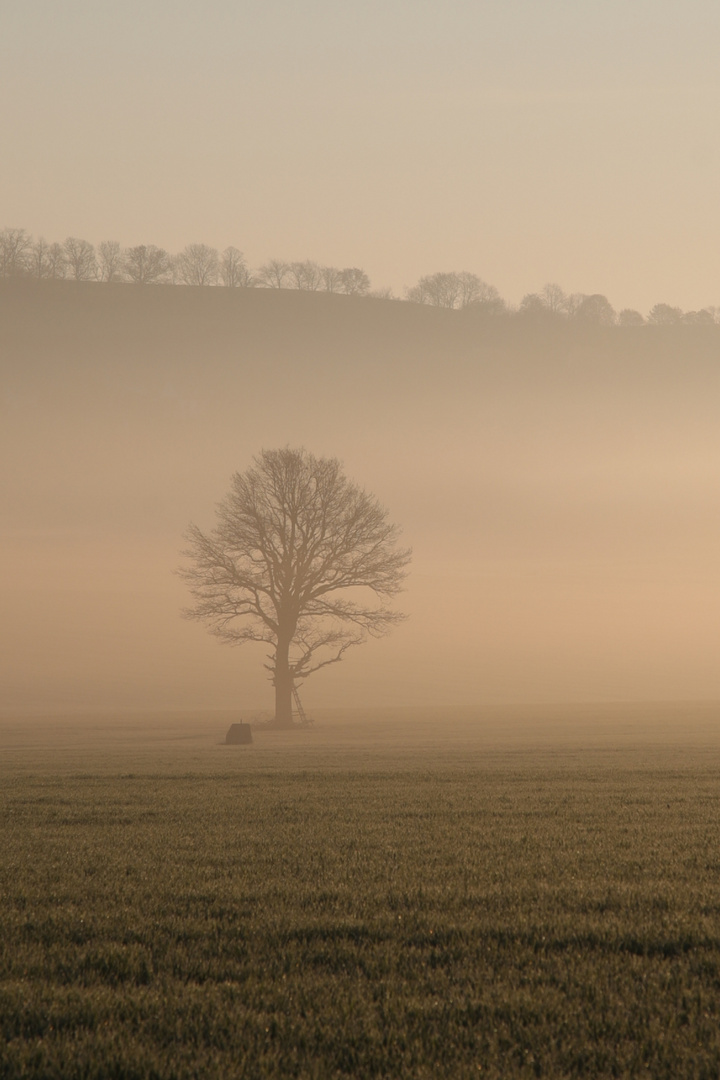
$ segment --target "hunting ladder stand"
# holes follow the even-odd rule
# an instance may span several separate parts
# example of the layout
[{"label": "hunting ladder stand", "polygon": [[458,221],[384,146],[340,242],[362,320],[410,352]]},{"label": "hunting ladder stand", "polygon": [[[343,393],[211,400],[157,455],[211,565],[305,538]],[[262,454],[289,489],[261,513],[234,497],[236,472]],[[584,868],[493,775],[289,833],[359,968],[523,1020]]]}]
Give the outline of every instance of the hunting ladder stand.
[{"label": "hunting ladder stand", "polygon": [[309,726],[312,722],[312,718],[309,718],[305,712],[296,686],[293,680],[292,689],[292,693],[296,708],[296,710],[299,720],[301,726]]}]

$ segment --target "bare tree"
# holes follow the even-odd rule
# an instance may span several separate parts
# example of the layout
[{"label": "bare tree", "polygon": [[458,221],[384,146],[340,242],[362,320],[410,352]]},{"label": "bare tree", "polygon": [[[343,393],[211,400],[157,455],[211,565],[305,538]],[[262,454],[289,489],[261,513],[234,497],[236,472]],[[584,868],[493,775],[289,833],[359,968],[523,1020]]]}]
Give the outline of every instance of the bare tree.
[{"label": "bare tree", "polygon": [[49,277],[55,279],[65,279],[67,271],[67,262],[63,246],[59,242],[55,242],[49,245],[47,253],[48,273]]},{"label": "bare tree", "polygon": [[341,277],[341,271],[335,267],[325,266],[321,268],[322,286],[325,291],[334,293],[340,291]]},{"label": "bare tree", "polygon": [[583,295],[579,297],[572,313],[572,317],[577,320],[598,325],[613,325],[616,321],[616,314],[608,299],[603,294],[593,294],[589,295]]},{"label": "bare tree", "polygon": [[543,288],[540,295],[543,302],[547,310],[555,314],[566,314],[566,308],[567,298],[562,288],[557,283],[547,283]]},{"label": "bare tree", "polygon": [[348,295],[366,295],[369,293],[371,284],[368,275],[360,268],[351,267],[342,269],[340,272],[339,290]]},{"label": "bare tree", "polygon": [[416,286],[409,290],[406,297],[414,302],[452,309],[457,305],[461,294],[461,288],[457,273],[439,272],[434,274],[421,277]]},{"label": "bare tree", "polygon": [[661,325],[673,325],[681,322],[683,318],[683,313],[681,308],[662,303],[658,303],[652,308],[648,315],[648,322],[652,324]]},{"label": "bare tree", "polygon": [[255,283],[254,277],[245,260],[243,253],[234,247],[230,246],[223,251],[220,261],[220,276],[224,286],[235,288],[245,288],[252,287]]},{"label": "bare tree", "polygon": [[645,322],[643,315],[635,309],[630,309],[626,308],[621,310],[618,314],[617,319],[618,325],[623,326],[630,326],[643,325]]},{"label": "bare tree", "polygon": [[406,287],[405,292],[405,298],[408,302],[422,304],[429,302],[428,301],[424,283],[426,279],[421,278],[416,285],[410,287]]},{"label": "bare tree", "polygon": [[259,268],[257,277],[258,283],[262,286],[270,288],[282,288],[286,285],[290,271],[290,265],[277,259],[272,259]]},{"label": "bare tree", "polygon": [[566,294],[565,303],[565,312],[569,318],[573,318],[586,298],[584,294],[580,293]]},{"label": "bare tree", "polygon": [[140,245],[126,250],[123,262],[123,269],[128,278],[134,283],[142,285],[152,284],[167,280],[171,267],[170,257],[166,251],[152,245]]},{"label": "bare tree", "polygon": [[496,313],[504,311],[505,303],[496,288],[486,282],[475,274],[465,271],[457,274],[460,289],[459,296],[459,307],[464,308],[481,308],[489,312]]},{"label": "bare tree", "polygon": [[217,250],[204,244],[189,244],[178,256],[176,262],[176,271],[180,281],[190,286],[204,286],[216,284],[219,274],[220,262]]},{"label": "bare tree", "polygon": [[522,297],[519,307],[519,314],[537,320],[544,320],[566,318],[575,308],[581,299],[579,294],[569,299],[558,285],[551,283],[545,285],[540,293],[530,293]]},{"label": "bare tree", "polygon": [[694,310],[685,312],[682,318],[683,324],[700,325],[713,325],[715,320],[711,310],[706,309]]},{"label": "bare tree", "polygon": [[538,316],[546,314],[547,308],[541,295],[537,293],[530,293],[523,296],[520,302],[519,309],[520,314],[528,316]]},{"label": "bare tree", "polygon": [[6,277],[21,276],[29,272],[29,261],[31,256],[32,238],[24,229],[7,227],[0,231],[0,277]]},{"label": "bare tree", "polygon": [[493,287],[486,285],[476,274],[465,271],[456,275],[459,288],[458,297],[458,306],[461,308],[474,306],[482,301],[484,295]]},{"label": "bare tree", "polygon": [[295,288],[302,291],[318,291],[323,283],[322,268],[316,263],[310,260],[302,262],[294,262],[289,265],[289,276],[292,283]]},{"label": "bare tree", "polygon": [[522,314],[534,316],[563,316],[591,323],[610,325],[616,322],[616,316],[614,310],[605,296],[598,294],[587,295],[579,293],[566,295],[560,286],[555,283],[547,283],[539,293],[527,294],[522,298],[519,309]]},{"label": "bare tree", "polygon": [[102,241],[98,247],[98,276],[102,282],[115,282],[123,280],[124,276],[123,264],[124,256],[120,244],[116,241]]},{"label": "bare tree", "polygon": [[428,294],[431,302],[436,306],[453,309],[459,305],[462,289],[457,273],[451,272],[441,272],[431,276],[428,285]]},{"label": "bare tree", "polygon": [[184,616],[204,622],[213,634],[228,643],[261,642],[271,645],[268,667],[275,689],[275,725],[284,727],[292,725],[292,693],[297,683],[323,667],[340,661],[350,647],[386,633],[404,617],[382,603],[400,592],[411,550],[398,547],[399,528],[387,522],[387,515],[376,499],[345,478],[338,460],[315,457],[304,450],[285,449],[261,452],[247,472],[234,474],[230,492],[218,506],[218,524],[209,535],[192,525],[187,533],[189,548],[183,553],[190,563],[179,571],[188,584],[196,603]]},{"label": "bare tree", "polygon": [[50,246],[44,238],[40,237],[32,246],[29,254],[27,263],[29,271],[33,277],[39,280],[51,277],[51,269]]},{"label": "bare tree", "polygon": [[97,275],[97,266],[94,246],[87,241],[69,236],[63,244],[66,264],[72,278],[77,281],[85,281],[94,279]]},{"label": "bare tree", "polygon": [[441,272],[421,277],[416,285],[407,291],[407,299],[413,302],[452,309],[470,307],[484,306],[498,310],[504,310],[504,304],[496,288],[488,284],[475,274],[466,271],[462,272]]}]

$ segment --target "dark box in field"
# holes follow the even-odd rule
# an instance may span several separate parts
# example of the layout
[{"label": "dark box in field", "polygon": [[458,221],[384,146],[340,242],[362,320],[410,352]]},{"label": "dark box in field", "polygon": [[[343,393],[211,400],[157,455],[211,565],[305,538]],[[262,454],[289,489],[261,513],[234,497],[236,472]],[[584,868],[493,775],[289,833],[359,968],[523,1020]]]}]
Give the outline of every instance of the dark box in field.
[{"label": "dark box in field", "polygon": [[252,730],[250,724],[240,722],[231,724],[225,739],[226,744],[246,744],[252,742]]}]

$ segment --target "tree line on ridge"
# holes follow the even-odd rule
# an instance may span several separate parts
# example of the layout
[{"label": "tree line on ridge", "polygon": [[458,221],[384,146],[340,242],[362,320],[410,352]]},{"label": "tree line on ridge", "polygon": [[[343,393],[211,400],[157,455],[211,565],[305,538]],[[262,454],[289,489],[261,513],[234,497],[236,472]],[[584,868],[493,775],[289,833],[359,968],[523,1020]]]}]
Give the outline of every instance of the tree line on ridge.
[{"label": "tree line on ridge", "polygon": [[[274,258],[252,269],[239,249],[230,245],[221,252],[201,242],[189,244],[176,255],[152,244],[124,248],[116,241],[103,241],[96,246],[85,240],[69,236],[62,244],[35,238],[23,228],[0,229],[0,278],[21,277],[41,280],[62,279],[143,285],[168,284],[238,288],[268,288],[319,291],[397,300],[390,289],[372,289],[368,273],[357,267],[335,268],[309,260],[289,262]],[[465,272],[439,272],[421,277],[415,285],[405,290],[404,301],[454,310],[473,309],[491,315],[514,315],[539,319],[563,319],[598,325],[688,324],[703,325],[720,324],[720,306],[685,312],[681,308],[658,302],[646,316],[628,307],[617,312],[603,294],[566,293],[555,283],[546,284],[540,292],[525,294],[517,308],[510,308],[495,288],[473,273]]]}]

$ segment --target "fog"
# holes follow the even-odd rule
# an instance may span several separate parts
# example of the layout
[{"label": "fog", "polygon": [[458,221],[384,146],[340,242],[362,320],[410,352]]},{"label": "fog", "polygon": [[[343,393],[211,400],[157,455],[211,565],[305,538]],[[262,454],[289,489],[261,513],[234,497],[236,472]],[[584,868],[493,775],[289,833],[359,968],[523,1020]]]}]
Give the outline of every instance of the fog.
[{"label": "fog", "polygon": [[190,597],[174,573],[188,522],[208,530],[234,471],[243,471],[260,449],[290,445],[342,459],[347,475],[378,497],[415,552],[400,606],[410,617],[386,639],[371,642],[307,682],[302,695],[308,707],[409,705],[469,707],[491,702],[711,699],[720,695],[717,659],[720,442],[717,427],[717,328],[527,326],[516,320],[476,321],[454,313],[386,301],[274,291],[52,284],[13,283],[2,287],[3,613],[0,647],[2,708],[17,711],[148,708],[272,709],[262,646],[225,647],[178,614]]},{"label": "fog", "polygon": [[[0,672],[4,711],[272,708],[263,647],[225,648],[179,614],[190,598],[175,572],[188,523],[212,529],[216,504],[260,449],[290,446],[341,459],[349,477],[377,496],[415,554],[399,606],[410,618],[385,639],[368,643],[310,681],[302,691],[309,707],[473,707],[483,703],[712,699],[720,696],[718,589],[720,442],[717,425],[720,242],[717,41],[720,11],[710,0],[567,5],[563,0],[448,0],[444,3],[220,0],[115,4],[6,0],[0,5],[1,229],[21,229],[39,245],[75,237],[123,251],[150,244],[177,254],[195,242],[220,251],[233,244],[255,271],[274,258],[366,273],[374,289],[402,298],[425,275],[467,271],[499,290],[508,310],[494,319],[382,299],[286,291],[24,280],[30,263],[0,279],[0,449],[2,466]],[[657,304],[703,313],[715,325],[580,326],[507,314],[548,282],[646,314]]]}]

